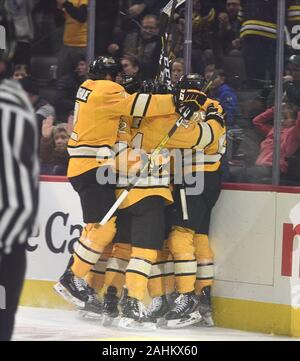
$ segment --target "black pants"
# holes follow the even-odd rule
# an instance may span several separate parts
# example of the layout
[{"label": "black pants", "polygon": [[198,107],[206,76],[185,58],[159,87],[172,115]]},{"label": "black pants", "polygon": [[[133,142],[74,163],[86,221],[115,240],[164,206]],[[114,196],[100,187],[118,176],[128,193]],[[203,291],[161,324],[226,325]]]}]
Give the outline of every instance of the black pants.
[{"label": "black pants", "polygon": [[14,324],[15,316],[24,279],[26,266],[26,260],[25,245],[16,245],[9,255],[0,255],[0,299],[3,300],[3,290],[5,290],[6,307],[3,310],[0,302],[0,341],[9,341],[12,335]]},{"label": "black pants", "polygon": [[[174,200],[174,204],[168,207],[169,214],[167,214],[167,217],[169,229],[173,226],[178,226],[188,228],[195,231],[196,233],[207,234],[209,230],[210,218],[211,212],[220,195],[221,188],[219,171],[215,171],[213,172],[204,172],[204,188],[202,194],[192,195],[186,195],[186,200],[188,216],[188,220],[184,220],[180,193],[180,186],[175,185],[173,194]],[[188,186],[184,189],[187,190]]]},{"label": "black pants", "polygon": [[165,199],[159,196],[151,196],[143,199],[129,207],[119,211],[117,219],[117,232],[114,243],[129,243],[134,247],[138,247],[148,249],[161,250],[165,239]]},{"label": "black pants", "polygon": [[245,63],[246,70],[248,82],[248,86],[252,88],[263,88],[264,84],[261,80],[266,80],[266,72],[269,71],[270,79],[273,82],[275,79],[275,65],[276,45],[276,41],[272,39],[265,38],[260,36],[251,36],[244,38],[243,43],[243,55]]},{"label": "black pants", "polygon": [[99,184],[97,178],[97,174],[98,168],[95,168],[75,177],[70,177],[69,179],[75,191],[79,194],[83,215],[83,219],[85,223],[96,223],[100,222],[112,206],[116,200],[115,193],[115,185],[111,184]]}]

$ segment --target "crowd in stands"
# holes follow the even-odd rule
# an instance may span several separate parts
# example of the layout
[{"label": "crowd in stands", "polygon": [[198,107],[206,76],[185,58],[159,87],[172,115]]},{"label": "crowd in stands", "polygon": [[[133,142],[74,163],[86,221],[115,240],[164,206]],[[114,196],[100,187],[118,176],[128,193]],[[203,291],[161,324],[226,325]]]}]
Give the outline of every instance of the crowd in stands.
[{"label": "crowd in stands", "polygon": [[[220,101],[227,114],[228,150],[224,160],[226,170],[223,175],[223,181],[271,183],[274,136],[274,118],[277,0],[193,0],[193,38],[191,59],[192,70],[210,79],[213,74],[217,74],[210,88],[210,96]],[[0,22],[16,34],[16,44],[7,44],[16,47],[15,56],[8,62],[0,61],[0,77],[10,77],[20,82],[30,98],[36,113],[41,136],[40,151],[43,174],[65,175],[68,159],[66,148],[68,136],[72,130],[71,122],[77,88],[87,77],[88,65],[86,59],[88,20],[88,0],[1,0],[0,5]],[[109,54],[120,58],[124,74],[136,77],[139,82],[156,78],[161,46],[159,21],[161,8],[167,4],[169,0],[114,0],[104,1],[96,0],[95,55]],[[300,129],[299,125],[300,93],[300,53],[295,43],[293,26],[300,24],[300,0],[287,0],[286,30],[289,34],[285,52],[285,67],[280,162],[283,184],[300,185]],[[183,50],[184,46],[185,8],[183,4],[176,11],[172,27],[169,47],[171,51],[171,80],[174,85],[184,72]]]}]

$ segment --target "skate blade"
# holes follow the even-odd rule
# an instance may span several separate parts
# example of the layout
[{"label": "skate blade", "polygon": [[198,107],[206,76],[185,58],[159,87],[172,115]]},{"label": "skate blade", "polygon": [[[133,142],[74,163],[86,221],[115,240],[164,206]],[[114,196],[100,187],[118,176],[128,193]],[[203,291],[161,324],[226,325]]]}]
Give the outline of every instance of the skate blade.
[{"label": "skate blade", "polygon": [[84,308],[85,304],[85,302],[83,301],[81,301],[73,296],[72,297],[71,293],[59,282],[53,286],[53,289],[64,299],[68,302],[74,305],[79,308]]},{"label": "skate blade", "polygon": [[117,327],[119,323],[120,317],[116,316],[118,317],[112,317],[107,315],[103,315],[102,324],[102,326],[107,327]]},{"label": "skate blade", "polygon": [[89,311],[82,310],[78,310],[78,318],[83,319],[81,320],[93,321],[97,321],[102,320],[103,316],[103,314],[100,314]]},{"label": "skate blade", "polygon": [[122,328],[133,330],[140,330],[149,331],[154,330],[156,329],[156,325],[155,323],[147,322],[139,322],[134,320],[130,318],[121,317],[118,325],[121,329]]},{"label": "skate blade", "polygon": [[199,322],[202,318],[202,317],[198,311],[192,313],[186,318],[185,318],[174,320],[164,320],[165,322],[161,328],[181,328],[192,325]]},{"label": "skate blade", "polygon": [[167,324],[167,320],[164,318],[159,318],[157,321],[156,326],[157,324],[157,328],[165,328],[165,327]]},{"label": "skate blade", "polygon": [[213,319],[211,315],[205,316],[206,315],[202,315],[202,319],[198,323],[194,324],[194,326],[199,327],[214,327],[215,325]]}]

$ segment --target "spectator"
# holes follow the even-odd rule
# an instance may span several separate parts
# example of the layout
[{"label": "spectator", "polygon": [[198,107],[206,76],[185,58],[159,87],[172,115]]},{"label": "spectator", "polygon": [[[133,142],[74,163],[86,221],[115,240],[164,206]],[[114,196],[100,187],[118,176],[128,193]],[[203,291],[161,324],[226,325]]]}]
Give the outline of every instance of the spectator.
[{"label": "spectator", "polygon": [[109,45],[108,50],[109,54],[115,55],[119,52],[122,54],[136,55],[141,66],[141,75],[142,79],[150,79],[156,76],[160,52],[161,43],[158,34],[159,33],[158,20],[155,15],[146,15],[142,21],[142,30],[134,31],[125,35],[126,38],[120,39],[116,42]]},{"label": "spectator", "polygon": [[43,120],[42,131],[42,136],[40,142],[41,174],[56,175],[67,175],[67,170],[69,155],[68,156],[67,146],[69,138],[68,125],[67,123],[61,123],[55,126],[54,125],[54,119],[52,115]]},{"label": "spectator", "polygon": [[137,57],[136,57],[132,55],[127,55],[125,54],[121,59],[122,71],[123,69],[124,74],[129,75],[129,76],[138,74],[140,69],[139,63]]},{"label": "spectator", "polygon": [[213,73],[216,69],[216,65],[214,63],[210,63],[206,65],[204,71],[204,77],[205,77],[208,82],[209,80],[209,78]]},{"label": "spectator", "polygon": [[240,0],[226,0],[226,11],[218,13],[217,29],[217,33],[219,41],[219,48],[222,49],[222,55],[229,55],[233,54],[233,51],[239,50],[241,46],[240,41],[240,35],[241,19],[240,15],[241,5]]},{"label": "spectator", "polygon": [[121,58],[120,62],[122,67],[122,72],[117,75],[116,78],[116,82],[122,85],[129,94],[132,94],[136,92],[141,91],[141,85],[142,83],[139,70],[139,65],[138,61],[136,57],[132,55],[125,55]]},{"label": "spectator", "polygon": [[[256,161],[255,166],[246,169],[246,180],[253,183],[261,183],[264,177],[271,177],[272,173],[273,148],[274,146],[274,129],[273,124],[274,112],[274,108],[270,108],[253,119],[253,123],[263,134],[266,138],[261,144],[261,151]],[[280,154],[280,170],[282,175],[286,174],[288,170],[287,158],[293,155],[300,146],[300,115],[299,108],[294,105],[288,104],[283,104],[283,116],[280,140],[281,145]]]},{"label": "spectator", "polygon": [[210,36],[212,28],[212,26],[216,16],[215,11],[210,1],[206,0],[197,0],[193,2],[193,47],[199,49],[203,51],[211,48],[210,40]]},{"label": "spectator", "polygon": [[64,19],[63,15],[60,19],[62,21],[56,21],[56,14],[60,12],[57,8],[56,0],[50,0],[46,1],[42,0],[38,0],[36,5],[32,14],[35,32],[35,37],[33,41],[32,52],[36,55],[40,55],[44,56],[49,54],[54,55],[58,53],[61,46],[62,40]]},{"label": "spectator", "polygon": [[30,75],[29,68],[26,64],[16,64],[14,67],[12,77],[13,80],[19,80]]},{"label": "spectator", "polygon": [[79,56],[75,62],[73,66],[73,70],[69,73],[58,79],[56,89],[57,87],[56,98],[56,109],[57,117],[63,121],[66,121],[69,114],[74,109],[74,105],[77,91],[80,85],[86,80],[87,76],[88,66],[84,56]]},{"label": "spectator", "polygon": [[182,58],[177,58],[173,60],[171,64],[171,81],[173,85],[176,84],[184,73],[184,59]]},{"label": "spectator", "polygon": [[[2,0],[0,3],[0,25],[5,28],[5,33],[6,39],[5,50],[3,49],[0,50],[0,79],[4,79],[6,74],[6,70],[4,69],[4,65],[7,69],[7,64],[11,61],[14,56],[17,45],[17,40],[15,34],[15,26],[14,21],[6,9],[5,2],[7,0]],[[0,36],[1,39],[3,39],[4,35],[3,32]]]},{"label": "spectator", "polygon": [[33,107],[34,108],[38,126],[39,134],[41,134],[42,124],[43,120],[50,115],[55,116],[55,109],[47,100],[40,96],[39,86],[35,80],[31,77],[25,77],[19,81],[23,88],[26,92]]},{"label": "spectator", "polygon": [[119,4],[119,0],[110,0],[108,1],[95,1],[96,5],[96,12],[95,17],[96,15],[95,30],[95,55],[101,55],[105,54],[108,46],[112,41],[113,33],[118,17]]},{"label": "spectator", "polygon": [[0,80],[2,80],[6,78],[7,78],[8,72],[8,65],[6,60],[0,59]]},{"label": "spectator", "polygon": [[58,57],[58,78],[65,74],[72,71],[72,64],[74,64],[74,59],[78,56],[84,56],[86,51],[87,41],[87,6],[88,0],[57,0],[57,7],[65,18],[65,24],[63,40],[63,44]]},{"label": "spectator", "polygon": [[5,0],[5,8],[12,19],[14,24],[16,37],[17,45],[13,60],[15,64],[25,64],[28,66],[30,65],[31,57],[31,42],[34,37],[34,31],[31,13],[35,5],[36,0],[17,0],[13,1],[9,0]]},{"label": "spectator", "polygon": [[290,75],[286,75],[284,78],[284,90],[286,94],[287,101],[292,103],[298,106],[300,106],[300,55],[292,55],[289,59],[289,65]]},{"label": "spectator", "polygon": [[[288,61],[287,75],[285,75],[283,79],[284,101],[295,104],[295,105],[300,106],[300,55],[291,55]],[[274,106],[275,94],[275,88],[273,87],[270,93],[267,98],[267,103],[268,107]]]},{"label": "spectator", "polygon": [[235,116],[237,115],[238,105],[238,101],[237,96],[234,90],[230,86],[226,84],[226,77],[223,69],[218,69],[213,73],[206,73],[205,76],[208,81],[214,73],[216,76],[212,83],[210,89],[210,93],[213,98],[219,100],[223,108],[226,113],[226,126],[233,126],[235,123]]},{"label": "spectator", "polygon": [[[140,87],[141,81],[140,73],[139,68],[139,64],[138,60],[135,56],[126,54],[121,58],[120,62],[122,67],[122,73],[119,73],[116,77],[116,82],[120,84],[125,87],[127,92],[131,93],[132,90],[138,91]],[[127,86],[129,87],[127,90]]]},{"label": "spectator", "polygon": [[268,76],[273,82],[275,78],[276,40],[276,34],[277,4],[277,0],[242,0],[243,16],[243,20],[240,32],[240,36],[242,41],[242,51],[246,69],[248,86],[251,88],[262,88],[264,83],[260,80],[266,80]]},{"label": "spectator", "polygon": [[[204,71],[205,63],[203,57],[203,53],[211,48],[209,35],[210,36],[211,27],[215,18],[215,9],[211,6],[211,2],[207,0],[196,0],[193,4],[193,26],[192,24],[193,38],[191,60],[191,65],[193,72],[198,73],[203,75]],[[179,9],[179,13],[176,21],[177,23],[177,31],[174,36],[175,42],[174,48],[174,52],[177,57],[183,57],[184,36],[185,22],[185,16],[184,12],[186,8],[184,6]]]}]

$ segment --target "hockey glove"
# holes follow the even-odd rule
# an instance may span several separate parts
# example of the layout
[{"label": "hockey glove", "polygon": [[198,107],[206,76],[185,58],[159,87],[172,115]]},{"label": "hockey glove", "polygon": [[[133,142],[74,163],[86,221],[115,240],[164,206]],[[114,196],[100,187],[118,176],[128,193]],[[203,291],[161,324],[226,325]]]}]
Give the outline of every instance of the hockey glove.
[{"label": "hockey glove", "polygon": [[220,113],[218,108],[217,108],[212,104],[208,106],[206,112],[206,117],[205,121],[212,120],[210,119],[216,120],[223,128],[225,125],[225,114],[224,112]]},{"label": "hockey glove", "polygon": [[176,111],[187,119],[189,119],[192,117],[193,113],[197,111],[203,106],[207,99],[207,95],[204,93],[198,90],[192,89],[182,89],[174,95],[174,101],[176,109]]}]

